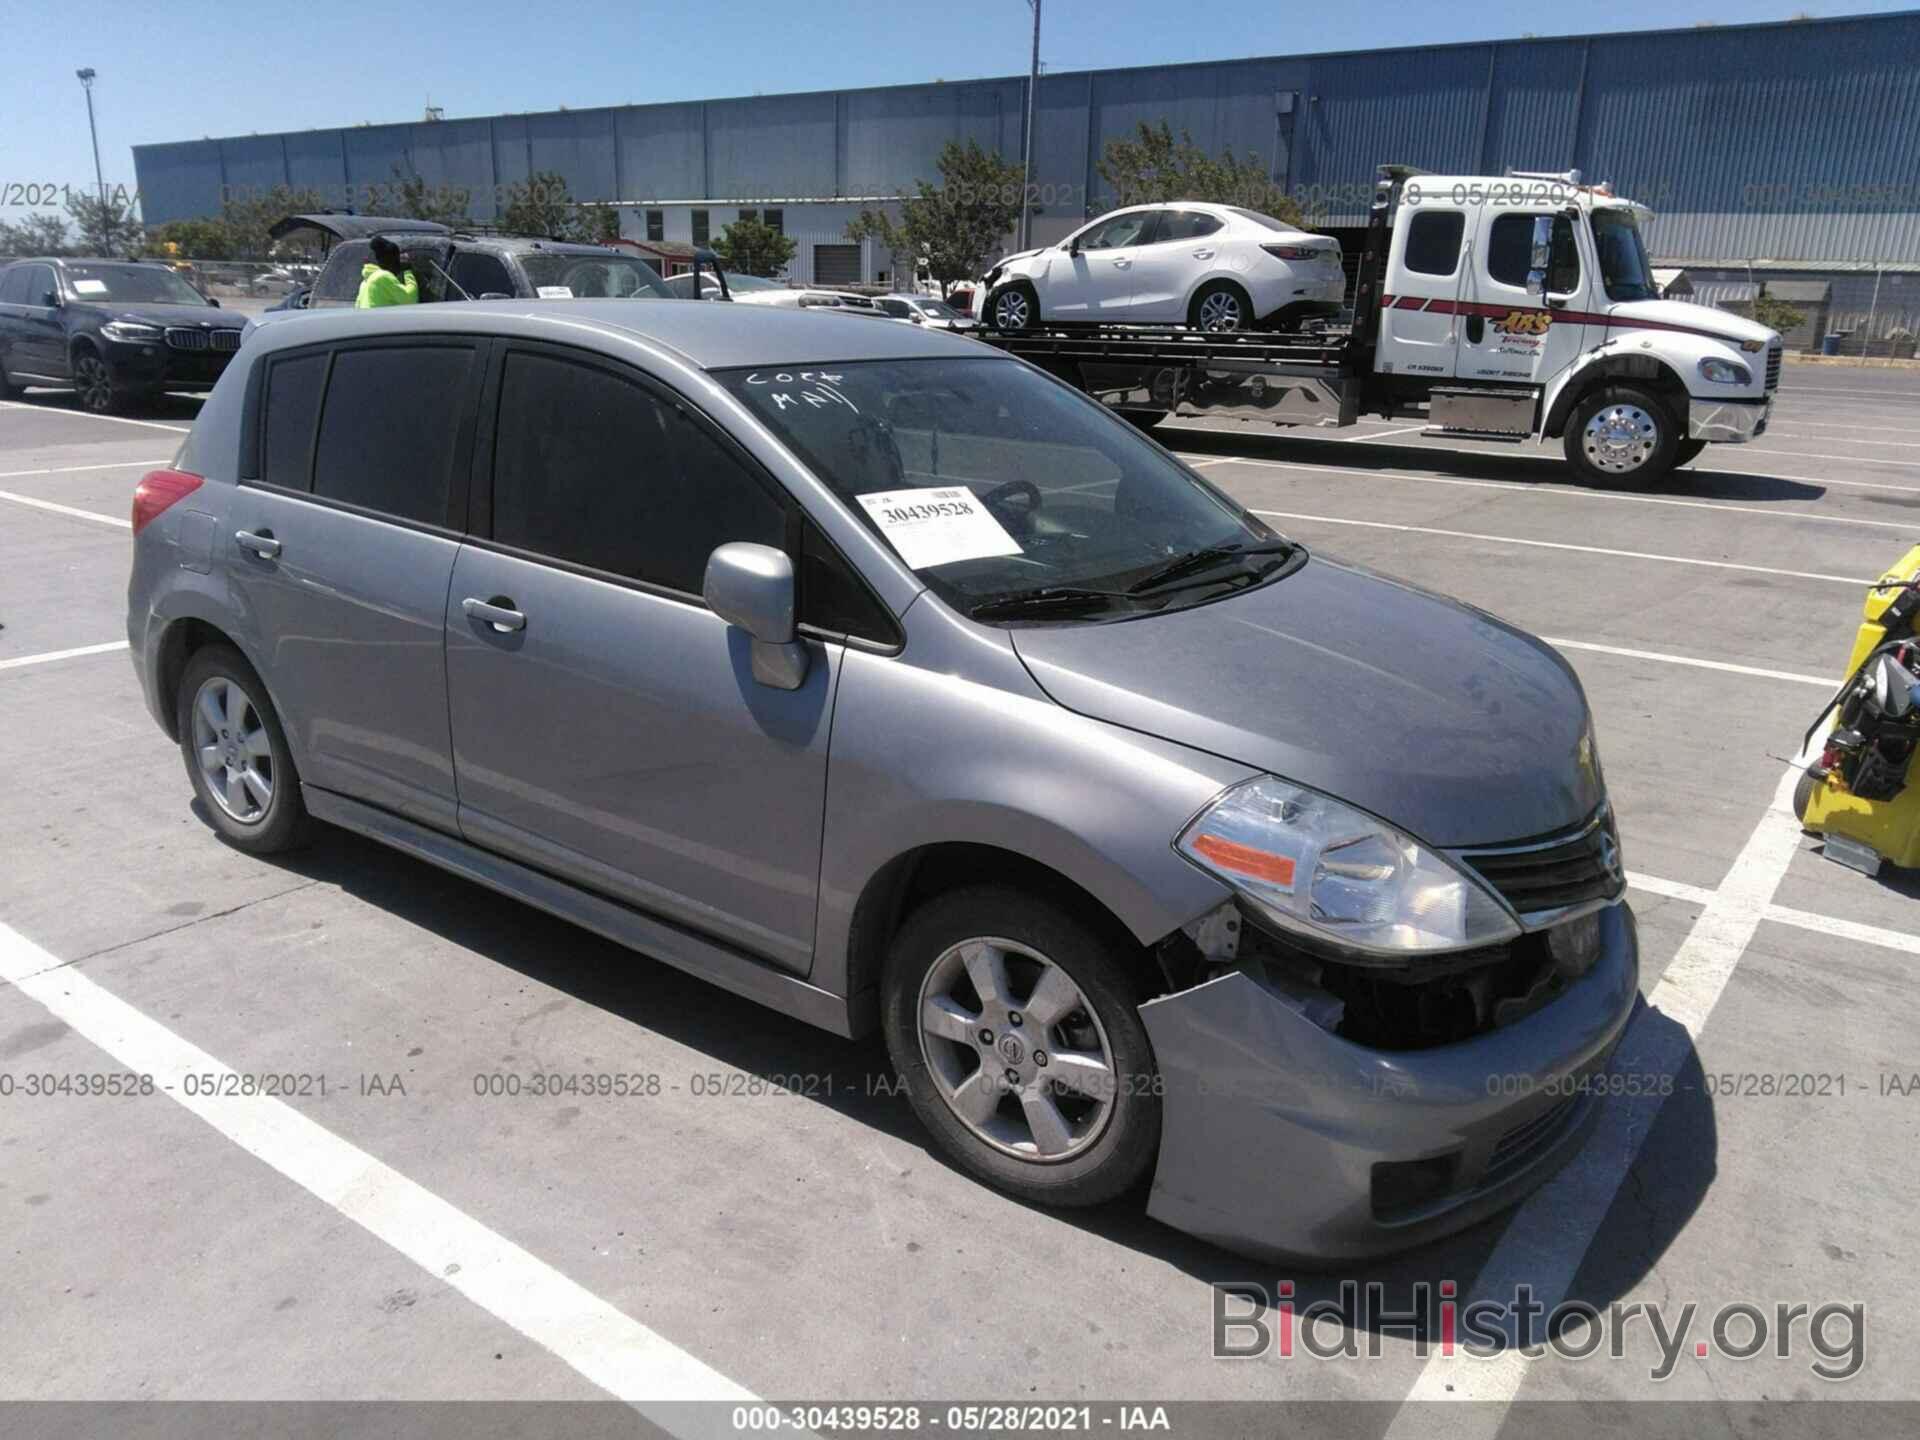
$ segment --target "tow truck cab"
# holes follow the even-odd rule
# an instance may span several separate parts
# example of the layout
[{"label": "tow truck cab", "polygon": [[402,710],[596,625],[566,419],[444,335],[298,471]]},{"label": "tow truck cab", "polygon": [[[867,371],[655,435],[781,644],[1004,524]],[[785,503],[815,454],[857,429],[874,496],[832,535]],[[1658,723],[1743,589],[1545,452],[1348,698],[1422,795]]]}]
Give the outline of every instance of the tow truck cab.
[{"label": "tow truck cab", "polygon": [[1438,433],[1475,438],[1565,437],[1570,462],[1608,478],[1658,472],[1691,458],[1708,441],[1744,441],[1765,431],[1780,370],[1782,343],[1775,332],[1722,310],[1659,298],[1641,233],[1649,209],[1580,180],[1579,172],[1456,178],[1383,166],[1376,212],[1388,208],[1393,220],[1383,248],[1376,227],[1366,259],[1380,274],[1375,305],[1356,309],[1356,362],[1369,355],[1371,379],[1360,409],[1375,413],[1424,413]]}]

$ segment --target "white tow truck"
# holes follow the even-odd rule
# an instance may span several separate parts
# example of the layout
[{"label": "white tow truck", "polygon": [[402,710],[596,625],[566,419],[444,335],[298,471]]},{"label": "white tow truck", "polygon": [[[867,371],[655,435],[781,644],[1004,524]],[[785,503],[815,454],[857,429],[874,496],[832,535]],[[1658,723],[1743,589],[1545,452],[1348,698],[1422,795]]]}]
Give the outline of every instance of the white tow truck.
[{"label": "white tow truck", "polygon": [[1596,484],[1649,483],[1694,458],[1706,444],[1743,442],[1765,432],[1780,374],[1782,347],[1778,333],[1724,310],[1659,298],[1640,228],[1653,212],[1573,173],[1516,172],[1499,178],[1432,175],[1406,166],[1380,166],[1349,327],[1288,334],[1062,325],[981,337],[1066,379],[1143,425],[1173,414],[1237,418],[1286,425],[1345,426],[1364,416],[1426,422],[1425,435],[1515,442],[1561,438],[1570,465]]}]

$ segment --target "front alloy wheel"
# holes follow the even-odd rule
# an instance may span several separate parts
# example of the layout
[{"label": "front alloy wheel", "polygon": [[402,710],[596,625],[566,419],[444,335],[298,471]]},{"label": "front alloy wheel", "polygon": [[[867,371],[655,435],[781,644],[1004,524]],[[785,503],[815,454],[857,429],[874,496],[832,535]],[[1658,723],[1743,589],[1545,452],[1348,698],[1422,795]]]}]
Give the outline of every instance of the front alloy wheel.
[{"label": "front alloy wheel", "polygon": [[73,368],[76,394],[82,406],[93,413],[106,413],[115,408],[118,398],[110,368],[101,357],[89,350],[76,357]]},{"label": "front alloy wheel", "polygon": [[995,328],[1003,332],[1014,333],[1028,329],[1033,321],[1032,307],[1029,297],[1023,289],[1016,287],[1009,287],[999,292],[994,298],[991,317]]},{"label": "front alloy wheel", "polygon": [[1003,1153],[1028,1160],[1061,1161],[1083,1152],[1098,1140],[1111,1114],[1117,1084],[1111,1048],[1090,1003],[1066,972],[1035,950],[1008,939],[982,935],[947,948],[927,972],[919,994],[921,1052],[941,1098],[973,1136]]},{"label": "front alloy wheel", "polygon": [[1592,467],[1609,475],[1631,475],[1641,470],[1655,453],[1661,439],[1659,423],[1648,411],[1633,403],[1617,402],[1602,407],[1594,413],[1583,428],[1581,438],[1582,449]]}]

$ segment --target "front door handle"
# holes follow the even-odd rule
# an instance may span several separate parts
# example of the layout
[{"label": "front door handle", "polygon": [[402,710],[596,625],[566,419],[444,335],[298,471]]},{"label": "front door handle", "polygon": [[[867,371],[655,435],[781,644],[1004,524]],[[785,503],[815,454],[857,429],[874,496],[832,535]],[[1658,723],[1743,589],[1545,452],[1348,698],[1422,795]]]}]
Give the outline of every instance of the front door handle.
[{"label": "front door handle", "polygon": [[241,547],[263,558],[270,559],[276,558],[280,555],[282,548],[281,542],[274,538],[270,530],[257,533],[242,530],[235,533],[235,540]]},{"label": "front door handle", "polygon": [[1130,259],[1122,258],[1116,258],[1113,262],[1115,268],[1122,269],[1129,268],[1132,263]]},{"label": "front door handle", "polygon": [[524,630],[526,622],[526,614],[514,608],[512,599],[497,595],[490,601],[483,601],[476,598],[467,598],[462,601],[463,612],[472,620],[489,624],[499,633],[510,633]]},{"label": "front door handle", "polygon": [[1194,258],[1203,260],[1212,258],[1216,252],[1210,248],[1197,249],[1193,252]]}]

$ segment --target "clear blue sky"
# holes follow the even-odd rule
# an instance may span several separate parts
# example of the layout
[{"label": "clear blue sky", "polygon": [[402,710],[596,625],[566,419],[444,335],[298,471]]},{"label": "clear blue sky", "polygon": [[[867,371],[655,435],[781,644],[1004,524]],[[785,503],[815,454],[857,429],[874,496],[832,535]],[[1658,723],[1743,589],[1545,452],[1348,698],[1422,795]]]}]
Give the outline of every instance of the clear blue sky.
[{"label": "clear blue sky", "polygon": [[[161,7],[118,0],[78,7],[30,0],[7,8],[8,61],[0,99],[0,188],[14,182],[92,185],[93,169],[77,67],[93,66],[102,163],[109,183],[133,185],[133,144],[419,118],[428,103],[444,107],[447,117],[970,78],[1026,72],[1031,20],[1023,0],[899,0],[840,8],[827,23],[806,0],[737,0],[719,5],[500,0],[421,6],[321,0],[299,5]],[[1041,58],[1050,71],[1552,34],[1772,20],[1909,9],[1913,0],[1851,0],[1842,8],[1809,7],[1793,0],[1613,0],[1586,10],[1519,0],[1489,0],[1473,8],[1415,0],[1280,5],[1219,0],[1199,7],[1158,0],[1047,0]]]}]

